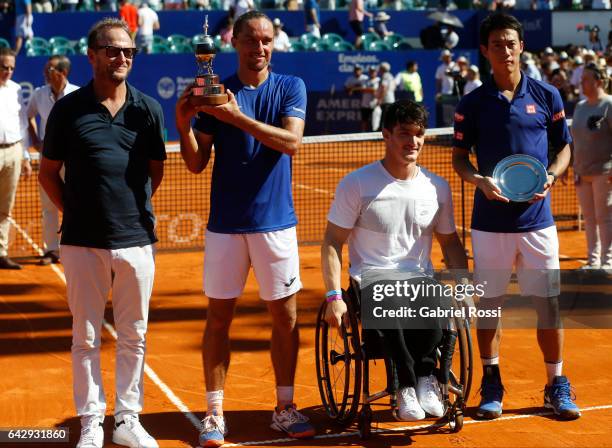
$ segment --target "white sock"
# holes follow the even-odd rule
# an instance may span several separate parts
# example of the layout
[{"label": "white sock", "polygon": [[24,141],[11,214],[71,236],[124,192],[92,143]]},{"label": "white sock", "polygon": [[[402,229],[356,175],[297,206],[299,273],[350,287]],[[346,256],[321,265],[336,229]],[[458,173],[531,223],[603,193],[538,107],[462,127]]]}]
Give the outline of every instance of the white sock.
[{"label": "white sock", "polygon": [[222,414],[224,391],[222,390],[215,391],[206,391],[207,405],[207,414],[211,413],[214,410],[216,410],[218,414]]},{"label": "white sock", "polygon": [[492,365],[499,365],[499,356],[495,356],[497,357],[486,358],[482,358],[481,356],[481,361],[483,366]]},{"label": "white sock", "polygon": [[547,377],[547,382],[549,386],[552,385],[555,376],[562,376],[563,361],[559,361],[553,363],[545,362]]},{"label": "white sock", "polygon": [[293,404],[294,392],[294,386],[277,386],[276,388],[277,396],[277,400],[279,404]]}]

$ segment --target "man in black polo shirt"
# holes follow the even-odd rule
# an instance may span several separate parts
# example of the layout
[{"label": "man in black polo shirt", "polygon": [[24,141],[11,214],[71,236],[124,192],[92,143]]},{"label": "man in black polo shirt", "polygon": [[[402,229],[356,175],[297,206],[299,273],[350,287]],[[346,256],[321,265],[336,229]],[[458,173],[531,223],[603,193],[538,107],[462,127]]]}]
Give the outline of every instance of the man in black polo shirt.
[{"label": "man in black polo shirt", "polygon": [[[117,331],[115,423],[112,442],[132,447],[158,447],[156,442],[144,429],[137,418],[143,404],[143,380],[145,341],[149,303],[154,277],[154,218],[151,205],[151,197],[161,182],[163,175],[163,161],[166,157],[163,139],[163,117],[160,105],[125,82],[135,55],[134,44],[125,23],[117,19],[107,18],[94,25],[88,36],[88,57],[93,69],[93,80],[86,86],[64,97],[55,104],[47,123],[39,180],[49,197],[64,212],[60,252],[66,275],[69,305],[73,318],[73,335],[72,352],[74,397],[82,428],[78,447],[103,447],[102,423],[106,408],[100,368],[100,342],[105,303],[112,288],[114,317]],[[65,164],[65,183],[58,175]]]}]

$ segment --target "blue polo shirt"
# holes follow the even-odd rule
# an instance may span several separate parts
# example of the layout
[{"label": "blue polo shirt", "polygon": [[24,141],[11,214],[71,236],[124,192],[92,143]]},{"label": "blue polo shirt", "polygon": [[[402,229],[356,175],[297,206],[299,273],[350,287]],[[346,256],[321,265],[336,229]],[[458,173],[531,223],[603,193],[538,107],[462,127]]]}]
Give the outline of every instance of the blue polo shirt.
[{"label": "blue polo shirt", "polygon": [[[207,230],[219,233],[251,233],[275,231],[295,226],[297,222],[292,195],[292,158],[288,155],[267,147],[248,133],[230,124],[221,121],[208,114],[200,113],[194,125],[196,130],[213,136],[215,155],[210,196],[211,205]],[[283,75],[271,72],[265,82],[256,88],[243,85],[236,74],[222,81],[225,87],[233,92],[242,112],[252,119],[277,127],[282,127],[282,117],[297,117],[305,120],[306,102],[306,90],[304,82],[295,76]]]},{"label": "blue polo shirt", "polygon": [[[512,102],[502,95],[493,80],[488,81],[468,95],[464,96],[457,107],[455,114],[453,145],[456,147],[475,151],[479,173],[485,176],[491,176],[496,164],[505,157],[516,154],[525,154],[535,157],[548,167],[548,162],[549,145],[556,152],[572,141],[566,122],[563,103],[558,91],[555,87],[533,79],[522,73],[521,81]],[[533,204],[512,202],[506,203],[494,200],[488,200],[481,190],[476,189],[472,218],[472,229],[491,232],[513,233],[534,231],[554,225],[550,204],[550,194],[543,200]]]}]

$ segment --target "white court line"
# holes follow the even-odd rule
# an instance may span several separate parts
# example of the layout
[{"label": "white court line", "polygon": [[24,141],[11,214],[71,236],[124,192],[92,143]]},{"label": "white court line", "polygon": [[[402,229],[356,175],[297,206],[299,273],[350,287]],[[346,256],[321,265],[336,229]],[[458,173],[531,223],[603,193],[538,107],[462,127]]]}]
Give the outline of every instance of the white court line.
[{"label": "white court line", "polygon": [[[464,421],[464,425],[473,424],[482,424],[493,423],[544,416],[553,415],[553,411],[544,411],[534,413],[502,417],[492,420],[468,420]],[[423,425],[397,427],[381,429],[372,429],[372,433],[381,433],[402,432],[411,431],[429,428],[442,427],[446,424],[422,424]],[[246,446],[269,445],[288,442],[293,442],[297,440],[292,438],[281,438],[262,441],[249,441],[240,443],[224,444],[222,448],[231,447]],[[358,431],[319,435],[314,437],[315,440],[352,437],[360,435]],[[586,412],[612,409],[612,405],[602,405],[600,406],[594,406],[580,409],[582,413]]]},{"label": "white court line", "polygon": [[[144,371],[149,378],[184,415],[198,431],[202,428],[199,420],[180,399],[172,391],[159,377],[153,369],[145,362]],[[43,251],[31,238],[23,228],[21,228],[13,218],[9,216],[9,221],[40,256],[44,255]],[[118,338],[117,333],[112,325],[103,318],[102,324],[116,341]],[[65,285],[66,279],[64,273],[54,264],[50,264],[51,267]]]}]

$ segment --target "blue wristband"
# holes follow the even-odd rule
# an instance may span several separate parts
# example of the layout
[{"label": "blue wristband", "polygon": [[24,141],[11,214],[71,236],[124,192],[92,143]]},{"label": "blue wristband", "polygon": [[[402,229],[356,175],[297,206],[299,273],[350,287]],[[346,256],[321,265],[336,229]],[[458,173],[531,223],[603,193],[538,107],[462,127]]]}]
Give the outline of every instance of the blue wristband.
[{"label": "blue wristband", "polygon": [[337,295],[342,295],[342,291],[340,290],[331,290],[326,293],[326,297],[329,297]]}]

